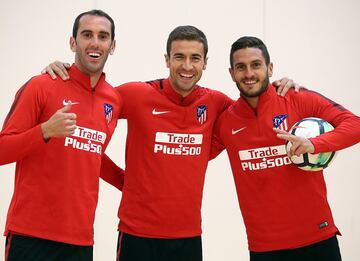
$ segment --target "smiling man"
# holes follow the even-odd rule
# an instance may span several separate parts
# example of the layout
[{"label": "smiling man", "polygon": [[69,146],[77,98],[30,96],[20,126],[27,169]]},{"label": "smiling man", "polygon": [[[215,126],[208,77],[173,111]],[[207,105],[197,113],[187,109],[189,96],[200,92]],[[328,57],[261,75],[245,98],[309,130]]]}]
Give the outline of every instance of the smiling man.
[{"label": "smiling man", "polygon": [[[341,257],[336,236],[340,233],[334,222],[327,199],[325,182],[322,171],[309,173],[298,168],[288,158],[284,145],[285,141],[278,138],[290,140],[294,143],[291,150],[297,153],[315,153],[339,150],[360,142],[360,118],[338,104],[315,92],[303,89],[296,95],[291,89],[284,99],[278,96],[269,81],[274,69],[267,48],[261,40],[255,37],[242,37],[233,43],[230,54],[230,74],[240,93],[240,98],[220,116],[215,126],[215,136],[219,146],[213,146],[212,156],[217,155],[222,149],[226,148],[231,165],[241,211],[246,228],[251,261],[340,261]],[[273,128],[287,130],[298,121],[307,117],[319,117],[331,123],[336,128],[332,131],[311,139],[296,137],[278,129],[278,137]]]},{"label": "smiling man", "polygon": [[29,80],[17,93],[13,104],[5,120],[0,136],[0,165],[16,161],[15,185],[14,192],[7,216],[5,232],[6,238],[5,261],[36,260],[91,261],[93,257],[93,225],[98,194],[98,187],[101,163],[101,158],[116,126],[121,101],[112,87],[105,81],[104,66],[109,54],[113,53],[115,48],[114,31],[114,22],[110,16],[98,9],[80,14],[76,19],[73,28],[73,35],[70,39],[70,48],[75,54],[75,63],[69,70],[71,79],[65,82],[61,80],[54,81],[47,75],[36,76]]},{"label": "smiling man", "polygon": [[[169,72],[168,78],[146,82],[133,82],[124,84],[116,88],[123,101],[120,117],[128,121],[128,130],[126,146],[126,166],[122,197],[118,213],[119,219],[118,260],[125,261],[143,260],[154,261],[202,261],[201,222],[201,205],[205,174],[209,159],[214,124],[218,116],[234,101],[220,92],[197,85],[207,64],[208,43],[205,34],[195,26],[178,26],[170,33],[167,41],[165,59]],[[102,173],[109,175],[120,170],[105,156],[102,166]],[[47,67],[48,73],[54,77],[53,69],[64,78],[67,73],[62,63],[57,62]],[[286,80],[281,84],[288,89],[292,83]],[[119,187],[119,184],[112,184]]]},{"label": "smiling man", "polygon": [[204,180],[211,145],[212,127],[218,115],[233,102],[222,93],[197,85],[206,66],[208,45],[206,38],[202,31],[192,26],[181,26],[174,29],[169,36],[165,61],[169,71],[169,78],[147,82],[134,82],[125,84],[116,88],[124,102],[120,117],[128,120],[128,129],[126,155],[126,171],[122,198],[119,210],[119,246],[118,250],[119,260],[153,260],[159,261],[178,260],[197,261],[202,260],[201,227],[201,203]]},{"label": "smiling man", "polygon": [[[124,84],[117,89],[124,102],[120,117],[128,120],[125,179],[122,198],[119,210],[119,229],[118,258],[122,261],[142,260],[157,261],[202,261],[201,224],[201,206],[205,174],[209,158],[214,124],[218,117],[233,101],[220,92],[197,85],[207,64],[208,43],[206,37],[202,31],[192,26],[179,26],[170,33],[167,42],[165,61],[169,71],[169,78],[147,82],[136,82]],[[103,172],[112,172],[111,168],[103,168]],[[109,164],[104,160],[104,164]]]}]

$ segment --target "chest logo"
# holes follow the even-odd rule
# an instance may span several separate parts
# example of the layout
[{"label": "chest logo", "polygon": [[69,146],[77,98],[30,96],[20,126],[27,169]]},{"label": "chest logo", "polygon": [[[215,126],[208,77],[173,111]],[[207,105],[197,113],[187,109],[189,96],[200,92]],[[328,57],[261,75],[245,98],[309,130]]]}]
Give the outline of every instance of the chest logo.
[{"label": "chest logo", "polygon": [[197,119],[201,125],[202,124],[207,120],[207,110],[208,106],[204,105],[201,105],[197,106]]},{"label": "chest logo", "polygon": [[104,103],[104,114],[107,124],[109,124],[111,122],[113,114],[113,106],[110,104]]},{"label": "chest logo", "polygon": [[232,135],[234,135],[240,132],[245,129],[246,129],[246,125],[245,127],[243,127],[239,129],[232,129]]},{"label": "chest logo", "polygon": [[278,115],[274,117],[273,116],[272,122],[273,120],[273,127],[281,130],[288,131],[288,126],[287,121],[288,115],[286,114],[280,114],[282,115]]},{"label": "chest logo", "polygon": [[159,115],[168,113],[171,111],[158,111],[154,108],[152,111],[152,114],[155,115]]},{"label": "chest logo", "polygon": [[62,103],[64,106],[69,105],[67,104],[71,105],[75,105],[80,103],[78,102],[73,102],[70,100],[68,100],[64,99]]}]

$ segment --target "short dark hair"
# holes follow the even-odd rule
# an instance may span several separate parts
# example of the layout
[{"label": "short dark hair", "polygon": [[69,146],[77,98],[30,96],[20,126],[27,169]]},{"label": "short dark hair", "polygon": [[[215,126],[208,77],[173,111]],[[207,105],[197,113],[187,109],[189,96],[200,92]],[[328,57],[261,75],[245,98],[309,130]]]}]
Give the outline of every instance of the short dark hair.
[{"label": "short dark hair", "polygon": [[195,27],[190,25],[186,25],[184,26],[179,26],[174,29],[169,35],[167,42],[167,55],[171,56],[170,55],[171,46],[172,42],[178,40],[182,40],[197,41],[203,44],[204,52],[204,57],[206,57],[208,50],[208,46],[207,39],[205,35],[202,31]]},{"label": "short dark hair", "polygon": [[77,16],[74,22],[72,36],[76,39],[77,34],[79,27],[80,20],[84,15],[88,15],[104,17],[110,21],[111,25],[111,40],[114,40],[115,36],[115,25],[113,20],[108,14],[101,10],[95,9],[85,12],[82,13]]},{"label": "short dark hair", "polygon": [[258,38],[250,36],[244,36],[235,41],[232,45],[230,55],[230,65],[232,69],[233,67],[233,53],[240,49],[251,48],[257,48],[261,50],[267,66],[270,62],[270,57],[266,46],[263,42],[263,41]]}]

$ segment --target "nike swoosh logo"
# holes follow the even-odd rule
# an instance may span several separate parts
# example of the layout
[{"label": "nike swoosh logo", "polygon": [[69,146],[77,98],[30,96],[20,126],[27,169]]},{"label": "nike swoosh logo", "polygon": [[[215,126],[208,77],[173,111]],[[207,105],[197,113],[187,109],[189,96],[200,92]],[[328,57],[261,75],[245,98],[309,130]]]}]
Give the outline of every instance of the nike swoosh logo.
[{"label": "nike swoosh logo", "polygon": [[168,113],[171,111],[156,111],[155,107],[152,112],[153,115],[158,115]]},{"label": "nike swoosh logo", "polygon": [[66,101],[65,98],[62,103],[63,103],[64,107],[65,106],[69,104],[72,105],[79,104],[79,102],[73,102],[70,100]]},{"label": "nike swoosh logo", "polygon": [[245,127],[247,126],[243,127],[239,129],[235,130],[236,129],[232,129],[232,134],[234,135],[247,128]]}]

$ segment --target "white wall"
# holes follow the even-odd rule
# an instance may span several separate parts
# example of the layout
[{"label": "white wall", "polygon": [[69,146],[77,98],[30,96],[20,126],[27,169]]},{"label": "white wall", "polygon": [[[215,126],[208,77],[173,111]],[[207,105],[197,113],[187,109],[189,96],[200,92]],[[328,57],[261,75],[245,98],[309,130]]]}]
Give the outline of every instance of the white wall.
[{"label": "white wall", "polygon": [[[10,1],[0,0],[1,14],[0,19],[0,48],[1,52],[0,69],[1,86],[0,121],[3,121],[10,107],[17,89],[34,74],[38,74],[44,66],[55,59],[73,62],[73,56],[68,47],[73,21],[78,13],[94,8],[102,9],[110,14],[116,22],[117,49],[114,56],[109,58],[106,69],[109,82],[115,85],[134,80],[148,80],[168,76],[163,57],[168,33],[177,25],[191,24],[197,26],[205,32],[209,41],[209,64],[200,84],[222,91],[233,98],[238,98],[238,93],[227,72],[229,48],[232,42],[242,35],[255,35],[265,40],[274,63],[275,79],[285,75],[310,88],[324,94],[360,115],[360,91],[359,80],[360,42],[359,19],[360,2],[355,0],[336,1],[332,0],[256,0],[252,1],[238,0],[185,0],[181,1],[163,0],[120,1],[100,0],[86,1],[74,0],[56,1],[34,0],[28,1],[14,0]],[[248,260],[248,255],[246,239],[227,156],[223,154],[209,165],[204,193],[203,210],[203,244],[205,261],[226,260]],[[337,225],[343,234],[340,243],[344,260],[359,260],[360,223],[360,179],[357,161],[360,157],[359,144],[339,153],[334,163],[326,172],[329,199]],[[117,208],[122,194],[102,182],[95,227],[95,261],[115,260]],[[0,229],[4,227],[7,209],[13,190],[14,164],[0,166]],[[121,122],[107,152],[120,165],[124,166],[124,141],[126,129],[125,123]],[[4,251],[4,244],[0,242],[0,257]]]}]

